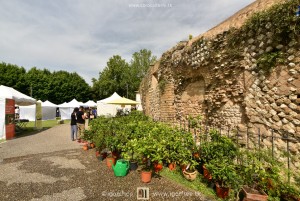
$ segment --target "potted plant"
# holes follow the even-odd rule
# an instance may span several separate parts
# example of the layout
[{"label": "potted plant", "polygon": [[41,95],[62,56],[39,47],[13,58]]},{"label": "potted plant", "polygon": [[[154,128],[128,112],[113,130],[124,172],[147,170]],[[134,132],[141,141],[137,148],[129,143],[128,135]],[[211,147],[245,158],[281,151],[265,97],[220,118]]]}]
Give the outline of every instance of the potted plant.
[{"label": "potted plant", "polygon": [[142,182],[143,182],[147,183],[151,181],[152,175],[152,165],[151,165],[153,161],[151,161],[152,157],[154,156],[157,151],[157,150],[154,145],[156,143],[153,138],[152,138],[148,135],[149,136],[144,136],[144,137],[138,140],[138,143],[136,149],[137,154],[139,157],[141,163],[142,161],[143,165],[142,164],[141,178]]},{"label": "potted plant", "polygon": [[206,166],[210,173],[211,173],[213,181],[215,181],[216,187],[217,196],[221,198],[225,198],[229,196],[229,191],[232,190],[238,195],[238,193],[241,187],[242,183],[242,181],[236,170],[236,167],[232,160],[231,161],[227,160],[220,160],[214,159],[216,160],[211,160]]},{"label": "potted plant", "polygon": [[122,155],[124,159],[129,160],[130,166],[130,170],[136,170],[138,166],[138,162],[136,158],[135,150],[137,147],[138,140],[136,139],[131,139],[122,147],[123,153]]},{"label": "potted plant", "polygon": [[262,156],[260,153],[246,150],[241,150],[240,154],[242,158],[241,159],[237,170],[243,181],[244,186],[242,188],[242,194],[245,199],[252,200],[268,200],[268,195],[265,193],[263,185],[264,181],[263,181],[266,177],[266,173],[264,161],[259,157]]},{"label": "potted plant", "polygon": [[186,167],[182,172],[185,178],[190,181],[194,181],[196,179],[198,172],[196,169],[196,167],[198,164],[198,163],[195,159],[191,158],[187,161],[187,165]]},{"label": "potted plant", "polygon": [[221,136],[218,131],[212,129],[209,133],[211,140],[212,141],[203,143],[200,150],[201,154],[201,158],[203,159],[204,163],[208,163],[212,160],[217,159],[221,160],[226,159],[224,160],[228,159],[232,160],[236,157],[238,153],[238,149],[234,142],[229,138],[225,136]]},{"label": "potted plant", "polygon": [[211,139],[211,141],[210,142],[206,142],[202,144],[200,150],[201,156],[201,160],[203,160],[203,167],[202,165],[204,177],[205,178],[209,181],[213,180],[212,179],[212,174],[207,167],[207,163],[208,164],[212,161],[216,160],[225,161],[233,161],[236,157],[238,154],[238,149],[234,142],[230,139],[225,136],[221,136],[218,131],[214,130],[210,130],[209,134]]},{"label": "potted plant", "polygon": [[141,176],[141,180],[143,183],[147,183],[151,182],[152,177],[152,173],[151,162],[149,159],[146,164],[142,167]]}]

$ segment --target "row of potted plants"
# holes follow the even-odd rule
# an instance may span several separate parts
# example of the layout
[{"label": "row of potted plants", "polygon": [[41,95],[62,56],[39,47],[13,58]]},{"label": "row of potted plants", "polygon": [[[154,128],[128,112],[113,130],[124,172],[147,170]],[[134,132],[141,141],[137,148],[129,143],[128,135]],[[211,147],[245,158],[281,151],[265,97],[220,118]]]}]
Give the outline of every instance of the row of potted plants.
[{"label": "row of potted plants", "polygon": [[122,157],[124,159],[132,161],[136,161],[143,166],[143,170],[151,171],[155,166],[157,171],[164,163],[170,165],[180,165],[189,166],[188,170],[192,170],[195,171],[197,163],[193,157],[193,153],[197,148],[193,139],[192,134],[186,131],[175,128],[162,123],[152,121],[148,118],[138,111],[136,111],[127,116],[112,118],[107,118],[101,117],[96,119],[91,122],[89,130],[85,132],[84,139],[95,143],[96,147],[99,151],[107,149],[111,152],[118,152]]},{"label": "row of potted plants", "polygon": [[[107,118],[101,117],[91,121],[90,130],[85,132],[84,138],[90,142],[94,142],[98,151],[107,150],[111,153],[119,153],[114,157],[120,157],[127,160],[136,162],[143,167],[144,170],[148,170],[148,177],[152,170],[158,172],[164,164],[180,165],[182,168],[182,173],[187,179],[192,180],[196,178],[198,166],[203,163],[204,176],[208,178],[209,182],[216,183],[217,192],[221,192],[223,188],[230,189],[230,193],[232,197],[240,197],[240,192],[244,192],[248,201],[250,194],[245,193],[250,189],[260,192],[264,191],[271,197],[275,198],[286,197],[295,197],[299,196],[298,192],[290,185],[285,185],[280,176],[282,168],[280,163],[272,158],[264,151],[256,151],[240,148],[230,139],[225,136],[221,136],[216,130],[209,131],[209,140],[197,148],[191,133],[182,129],[172,127],[165,124],[153,121],[136,110],[127,116],[112,118]],[[230,194],[225,192],[219,196],[225,198]],[[266,194],[262,193],[259,197],[266,199]],[[198,119],[192,125],[198,126]],[[149,179],[142,182],[150,182]],[[189,119],[191,123],[194,119]]]},{"label": "row of potted plants", "polygon": [[[231,191],[232,197],[248,200],[272,200],[270,199],[292,200],[285,197],[294,197],[295,201],[299,200],[299,192],[292,186],[285,183],[283,178],[284,170],[282,163],[271,157],[271,154],[267,151],[263,151],[249,150],[244,148],[240,148],[230,139],[225,136],[221,136],[217,131],[213,130],[210,133],[210,139],[212,140],[206,142],[201,145],[201,158],[207,171],[204,175],[210,182],[215,182],[217,194],[220,198],[225,198],[229,196],[229,191]],[[291,190],[288,194],[286,189]]]}]

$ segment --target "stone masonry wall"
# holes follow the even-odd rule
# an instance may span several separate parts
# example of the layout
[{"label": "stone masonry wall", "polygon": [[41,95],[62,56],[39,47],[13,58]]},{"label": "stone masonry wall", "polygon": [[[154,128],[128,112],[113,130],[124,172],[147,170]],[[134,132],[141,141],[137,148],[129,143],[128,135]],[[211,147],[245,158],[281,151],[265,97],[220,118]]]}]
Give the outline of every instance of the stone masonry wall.
[{"label": "stone masonry wall", "polygon": [[[194,116],[201,115],[206,123],[213,126],[237,128],[240,133],[245,135],[246,127],[250,133],[257,133],[258,128],[263,135],[271,135],[272,129],[276,137],[288,136],[294,140],[289,148],[296,158],[293,164],[296,168],[300,168],[300,81],[300,38],[298,34],[290,34],[284,35],[277,33],[276,24],[266,21],[257,26],[254,30],[242,29],[230,29],[210,38],[202,37],[192,43],[182,41],[162,55],[161,59],[151,68],[141,84],[140,91],[144,110],[146,114],[156,119],[179,121],[186,119],[188,115]],[[286,142],[278,138],[276,142],[275,151],[282,150],[286,147]],[[299,20],[295,18],[295,29],[300,31]],[[268,147],[271,143],[267,138],[263,144]]]}]

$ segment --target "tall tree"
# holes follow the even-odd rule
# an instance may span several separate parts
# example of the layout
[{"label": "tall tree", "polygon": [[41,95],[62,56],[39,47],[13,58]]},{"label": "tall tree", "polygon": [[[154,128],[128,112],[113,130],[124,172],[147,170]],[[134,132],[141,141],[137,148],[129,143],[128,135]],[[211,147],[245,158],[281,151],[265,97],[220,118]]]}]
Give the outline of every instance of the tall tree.
[{"label": "tall tree", "polygon": [[85,102],[91,98],[91,88],[85,81],[85,80],[76,73],[71,73],[64,71],[60,71],[51,73],[48,69],[38,69],[35,67],[31,68],[28,72],[22,67],[18,67],[17,65],[7,64],[3,62],[0,65],[0,84],[11,87],[25,94],[29,95],[38,100],[42,100],[43,101],[48,100],[57,104],[70,101],[74,98],[78,99],[77,100]]},{"label": "tall tree", "polygon": [[117,92],[119,95],[127,97],[135,100],[135,94],[139,87],[140,83],[142,79],[145,75],[151,63],[153,63],[156,61],[156,57],[152,55],[150,50],[143,49],[138,52],[136,52],[132,55],[132,59],[130,65],[118,55],[116,55],[109,59],[106,66],[103,71],[99,73],[99,79],[97,80],[94,78],[92,79],[93,85],[92,89],[93,95],[96,99],[101,99],[107,97],[113,93],[113,92]]},{"label": "tall tree", "polygon": [[128,73],[128,78],[127,80],[129,93],[129,97],[133,99],[135,98],[135,94],[136,92],[139,88],[140,83],[146,74],[148,70],[150,65],[156,61],[156,56],[153,56],[151,51],[146,49],[143,49],[138,52],[136,52],[132,55],[132,59],[130,63],[130,69]]},{"label": "tall tree", "polygon": [[128,69],[129,67],[127,62],[118,55],[113,55],[115,56],[111,57],[107,63],[107,65],[102,72],[99,73],[99,79],[97,80],[93,79],[93,90],[94,94],[98,96],[97,98],[101,99],[109,96],[116,91],[119,95],[126,96],[127,91],[126,80],[126,74],[127,74],[129,70]]},{"label": "tall tree", "polygon": [[49,86],[49,84],[51,73],[49,70],[45,69],[42,70],[35,67],[34,67],[30,69],[25,76],[27,88],[27,93],[25,94],[28,94],[34,98],[37,99],[44,101],[48,99],[48,97],[51,93]]},{"label": "tall tree", "polygon": [[29,93],[25,79],[26,70],[22,67],[18,67],[17,65],[7,64],[3,62],[1,63],[0,64],[0,84],[3,85],[14,88],[15,89],[19,91],[28,95],[29,95]]},{"label": "tall tree", "polygon": [[57,104],[70,101],[74,98],[78,100],[78,101],[82,101],[85,102],[89,100],[91,95],[90,92],[90,86],[87,84],[83,78],[79,76],[76,72],[72,73],[71,73],[64,71],[56,71],[58,72],[53,72],[50,78],[49,85],[49,86],[51,90],[51,96],[48,96],[49,100],[50,101]]}]

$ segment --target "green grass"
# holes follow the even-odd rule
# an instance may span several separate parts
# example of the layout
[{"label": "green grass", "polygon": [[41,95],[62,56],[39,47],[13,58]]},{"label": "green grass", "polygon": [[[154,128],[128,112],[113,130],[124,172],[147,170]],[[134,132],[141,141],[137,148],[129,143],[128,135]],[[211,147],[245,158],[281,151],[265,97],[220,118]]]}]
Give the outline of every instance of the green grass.
[{"label": "green grass", "polygon": [[215,191],[211,188],[208,187],[206,182],[204,182],[204,180],[203,176],[199,174],[195,180],[193,181],[189,181],[186,179],[184,177],[180,172],[179,170],[173,171],[171,171],[167,168],[163,168],[163,169],[160,173],[160,175],[169,179],[183,186],[193,190],[201,192],[204,196],[210,199],[215,200],[223,200],[218,198],[217,197]]},{"label": "green grass", "polygon": [[[46,121],[42,121],[42,124],[43,128],[51,128],[57,125],[58,125],[57,122],[57,120],[44,120]],[[35,122],[33,121],[29,122],[28,123],[26,126],[26,128],[35,128]],[[70,122],[70,120],[64,120],[64,124],[69,124]]]},{"label": "green grass", "polygon": [[1,143],[7,141],[4,139],[0,139],[0,145]]},{"label": "green grass", "polygon": [[[44,120],[46,121],[42,121],[42,127],[44,127],[40,130],[37,130],[35,126],[35,122],[33,121],[28,122],[24,128],[19,132],[16,132],[16,137],[21,137],[38,133],[45,130],[53,127],[59,125],[58,123],[57,125],[57,120]],[[64,124],[70,124],[70,120],[64,120]]]}]

